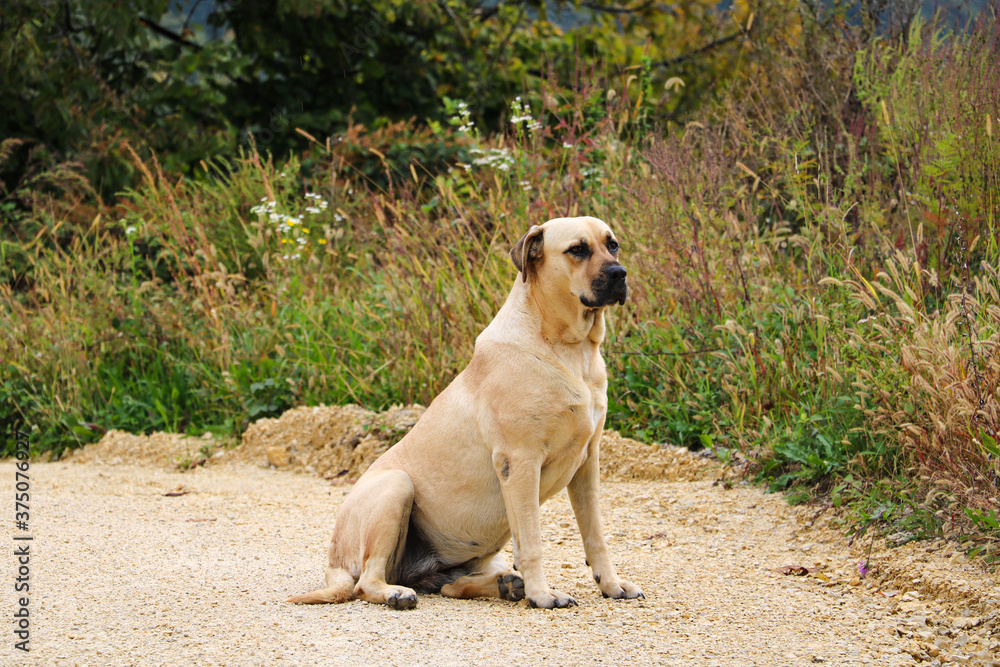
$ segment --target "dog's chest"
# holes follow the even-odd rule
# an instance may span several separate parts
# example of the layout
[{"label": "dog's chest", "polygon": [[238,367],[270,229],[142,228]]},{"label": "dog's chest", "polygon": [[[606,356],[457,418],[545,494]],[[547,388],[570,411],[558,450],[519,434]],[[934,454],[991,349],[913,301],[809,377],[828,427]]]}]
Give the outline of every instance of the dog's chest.
[{"label": "dog's chest", "polygon": [[595,386],[590,386],[581,382],[568,395],[561,409],[555,414],[559,423],[552,431],[552,435],[544,445],[547,449],[541,472],[541,489],[543,497],[556,492],[567,484],[589,455],[589,444],[603,424],[607,406],[606,386],[603,382]]}]

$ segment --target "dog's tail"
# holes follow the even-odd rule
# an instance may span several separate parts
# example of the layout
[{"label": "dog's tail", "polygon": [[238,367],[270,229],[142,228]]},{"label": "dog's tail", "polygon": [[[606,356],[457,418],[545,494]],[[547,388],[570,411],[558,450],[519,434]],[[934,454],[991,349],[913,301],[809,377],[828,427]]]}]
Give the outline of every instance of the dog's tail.
[{"label": "dog's tail", "polygon": [[353,599],[356,580],[347,570],[340,568],[328,567],[326,573],[326,587],[312,592],[294,596],[288,599],[287,602],[305,604],[334,603],[340,603]]}]

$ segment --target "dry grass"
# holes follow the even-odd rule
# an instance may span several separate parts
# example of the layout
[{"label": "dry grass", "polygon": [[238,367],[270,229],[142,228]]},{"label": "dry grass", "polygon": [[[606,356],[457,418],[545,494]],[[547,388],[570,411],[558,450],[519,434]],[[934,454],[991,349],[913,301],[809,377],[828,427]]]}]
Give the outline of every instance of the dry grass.
[{"label": "dry grass", "polygon": [[[929,511],[988,536],[990,525],[960,512],[996,506],[999,453],[996,449],[998,361],[997,222],[1000,218],[1000,118],[996,118],[997,25],[984,23],[970,36],[945,43],[927,26],[906,45],[876,44],[863,54],[853,75],[822,79],[827,48],[846,64],[854,43],[756,42],[758,75],[736,84],[700,122],[656,136],[645,129],[655,107],[641,96],[635,77],[593,75],[573,92],[526,97],[541,127],[510,126],[494,136],[401,124],[369,132],[360,127],[281,163],[254,151],[233,163],[207,165],[209,177],[199,181],[162,173],[155,160],[134,156],[145,183],[82,231],[62,237],[60,206],[38,205],[38,236],[6,251],[24,267],[15,279],[0,285],[3,427],[35,426],[34,446],[54,452],[97,439],[105,429],[242,432],[249,423],[299,405],[359,403],[373,409],[431,400],[467,362],[475,336],[496,312],[514,276],[506,251],[530,225],[554,216],[588,214],[604,218],[620,233],[633,291],[630,305],[612,315],[606,354],[612,379],[609,425],[632,437],[748,454],[772,489],[830,488],[839,475],[866,480],[854,500],[861,513],[875,501]],[[922,500],[931,488],[948,488],[959,513]],[[920,70],[934,96],[901,85],[902,76]],[[873,496],[879,477],[906,493]]]}]

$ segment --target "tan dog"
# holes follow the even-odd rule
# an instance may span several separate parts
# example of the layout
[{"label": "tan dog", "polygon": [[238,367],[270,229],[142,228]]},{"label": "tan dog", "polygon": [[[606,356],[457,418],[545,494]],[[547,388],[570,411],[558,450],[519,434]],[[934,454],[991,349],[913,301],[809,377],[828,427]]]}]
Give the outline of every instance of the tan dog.
[{"label": "tan dog", "polygon": [[[405,610],[417,604],[416,590],[460,598],[493,597],[515,600],[526,598],[531,606],[549,608],[576,605],[574,598],[548,587],[542,564],[540,504],[567,486],[582,536],[587,560],[603,596],[617,598],[644,597],[639,588],[619,577],[609,557],[599,511],[599,446],[607,409],[607,376],[599,347],[605,336],[604,308],[613,303],[623,304],[627,294],[626,271],[618,261],[618,243],[608,225],[593,217],[555,219],[531,228],[510,252],[520,275],[495,319],[477,338],[473,358],[464,371],[436,398],[410,432],[384,454],[359,479],[340,509],[330,548],[325,588],[289,599],[290,603],[338,603],[355,597]],[[499,552],[513,535],[514,573]]]}]

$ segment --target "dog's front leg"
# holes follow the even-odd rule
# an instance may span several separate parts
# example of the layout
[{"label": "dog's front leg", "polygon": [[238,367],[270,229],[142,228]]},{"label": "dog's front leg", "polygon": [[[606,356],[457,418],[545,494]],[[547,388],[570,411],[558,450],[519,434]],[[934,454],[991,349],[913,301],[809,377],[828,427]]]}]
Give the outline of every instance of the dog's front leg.
[{"label": "dog's front leg", "polygon": [[587,458],[568,485],[567,489],[583,540],[586,557],[593,573],[594,580],[605,597],[618,598],[645,598],[644,594],[637,586],[619,577],[610,558],[603,531],[599,502],[599,442],[603,428],[598,428],[597,433],[589,444]]},{"label": "dog's front leg", "polygon": [[548,587],[542,563],[542,543],[541,539],[539,490],[541,461],[533,456],[518,456],[497,451],[493,456],[493,462],[499,480],[512,535],[517,545],[517,564],[524,582],[524,594],[530,606],[545,608],[561,608],[578,604],[572,597]]}]

